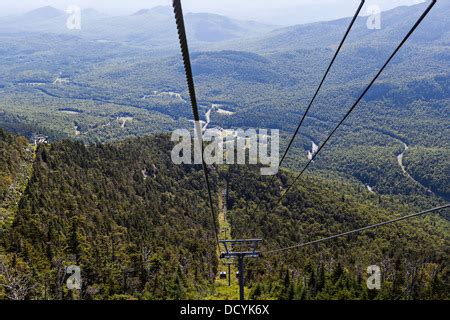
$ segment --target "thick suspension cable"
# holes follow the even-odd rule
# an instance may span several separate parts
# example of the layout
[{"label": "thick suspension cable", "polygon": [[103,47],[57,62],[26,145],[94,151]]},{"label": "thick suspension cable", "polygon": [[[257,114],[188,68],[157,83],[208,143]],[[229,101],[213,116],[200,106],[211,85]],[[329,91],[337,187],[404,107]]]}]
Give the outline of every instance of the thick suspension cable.
[{"label": "thick suspension cable", "polygon": [[298,175],[294,181],[285,191],[280,197],[277,203],[277,207],[279,205],[289,192],[312,163],[313,163],[317,156],[323,149],[336,132],[347,119],[350,115],[355,109],[380,76],[399,51],[407,41],[435,5],[437,0],[432,0],[432,1],[408,33],[388,59],[376,75],[343,118],[327,138],[322,144],[318,150],[311,158],[306,165],[301,171]]},{"label": "thick suspension cable", "polygon": [[290,141],[279,163],[279,167],[281,167],[286,157],[306,118],[320,91],[324,83],[327,78],[329,73],[343,46],[358,16],[361,11],[363,6],[364,6],[365,0],[361,0],[361,2],[350,23],[346,31],[344,36],[339,45],[325,73],[317,89],[316,90],[314,95],[304,113]]},{"label": "thick suspension cable", "polygon": [[304,247],[323,242],[350,235],[362,232],[371,229],[377,228],[394,223],[408,219],[439,211],[445,209],[450,208],[450,204],[449,204],[431,209],[417,213],[405,216],[391,220],[372,225],[354,230],[338,234],[328,237],[317,240],[299,244],[279,249],[266,252],[265,254],[272,254],[294,249]]},{"label": "thick suspension cable", "polygon": [[200,119],[196,95],[189,50],[186,33],[183,12],[180,0],[173,0],[173,5],[177,27],[181,50],[183,59],[187,82],[192,108],[195,124],[195,130],[197,135],[197,139],[200,146],[202,163],[203,167],[204,175],[208,192],[209,201],[215,236],[218,248],[220,249],[218,231],[216,219],[210,182],[208,168],[204,160],[203,153],[204,149],[203,144],[202,129],[200,123]]}]

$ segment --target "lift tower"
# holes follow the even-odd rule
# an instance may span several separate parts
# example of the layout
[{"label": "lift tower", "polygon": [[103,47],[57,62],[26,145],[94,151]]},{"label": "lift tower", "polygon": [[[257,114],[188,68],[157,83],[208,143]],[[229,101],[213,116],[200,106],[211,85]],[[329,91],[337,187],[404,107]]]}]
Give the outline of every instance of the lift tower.
[{"label": "lift tower", "polygon": [[248,239],[246,240],[223,240],[219,242],[224,246],[225,252],[222,252],[220,258],[223,259],[238,259],[239,280],[240,294],[240,300],[245,300],[244,295],[244,257],[259,258],[263,256],[257,249],[258,245],[263,241],[260,239]]}]

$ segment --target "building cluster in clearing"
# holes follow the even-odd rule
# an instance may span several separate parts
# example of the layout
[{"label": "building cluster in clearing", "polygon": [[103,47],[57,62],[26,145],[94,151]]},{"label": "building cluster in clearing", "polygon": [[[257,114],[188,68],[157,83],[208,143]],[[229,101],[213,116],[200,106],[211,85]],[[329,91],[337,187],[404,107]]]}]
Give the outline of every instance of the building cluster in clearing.
[{"label": "building cluster in clearing", "polygon": [[31,142],[36,146],[42,144],[47,144],[48,142],[48,137],[44,135],[40,134],[34,134],[31,139]]},{"label": "building cluster in clearing", "polygon": [[222,140],[224,142],[219,142],[219,146],[230,144],[234,144],[237,142],[245,141],[245,148],[250,148],[253,142],[262,145],[267,145],[271,138],[271,136],[267,134],[263,133],[259,133],[255,130],[248,130],[246,131],[242,130],[224,129],[220,127],[213,127],[215,128],[206,129],[203,134],[204,140],[209,141],[216,139]]}]

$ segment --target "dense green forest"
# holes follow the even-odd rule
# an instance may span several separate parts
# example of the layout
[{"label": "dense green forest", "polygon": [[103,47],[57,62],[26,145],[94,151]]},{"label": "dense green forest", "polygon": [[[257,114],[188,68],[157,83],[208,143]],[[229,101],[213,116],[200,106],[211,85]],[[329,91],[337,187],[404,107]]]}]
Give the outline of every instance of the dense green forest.
[{"label": "dense green forest", "polygon": [[[115,143],[86,146],[78,142],[65,141],[39,146],[31,178],[11,227],[1,238],[2,265],[17,278],[26,279],[27,288],[22,298],[39,299],[170,299],[204,298],[214,294],[214,280],[220,270],[201,168],[173,165],[170,159],[171,144],[166,135],[125,140]],[[358,299],[369,298],[412,299],[448,299],[448,221],[436,215],[391,226],[375,231],[278,256],[268,254],[258,261],[250,261],[246,276],[251,299]],[[442,203],[438,200],[418,195],[408,200],[409,205],[404,205],[404,198],[393,196],[370,196],[367,190],[336,175],[319,174],[305,177],[280,207],[271,210],[280,191],[292,178],[287,170],[279,174],[271,186],[250,167],[227,167],[210,167],[216,207],[218,213],[220,189],[228,185],[226,203],[229,210],[228,218],[235,237],[260,237],[264,238],[263,251],[321,237],[355,228]],[[375,294],[365,288],[366,268],[374,263],[383,268],[383,290]],[[84,279],[80,291],[68,291],[65,285],[65,266],[79,265]],[[0,294],[7,299],[12,290],[4,289]],[[0,278],[2,284],[12,279]],[[262,206],[255,210],[260,201]]]},{"label": "dense green forest", "polygon": [[34,160],[34,147],[29,144],[28,140],[24,137],[9,134],[0,128],[0,217],[0,236],[6,227],[11,225],[17,211],[20,200],[28,183],[32,170],[32,164]]},{"label": "dense green forest", "polygon": [[[231,209],[230,220],[233,227],[233,238],[259,237],[264,239],[263,259],[250,260],[246,275],[249,282],[251,298],[260,299],[394,299],[448,299],[448,241],[449,223],[439,216],[430,216],[335,240],[312,246],[276,253],[264,253],[264,249],[273,250],[326,237],[331,235],[387,220],[440,203],[421,196],[406,199],[394,196],[367,196],[367,191],[336,176],[330,175],[305,176],[280,206],[274,206],[281,190],[293,181],[286,172],[279,175],[275,184],[268,187],[269,180],[263,181],[252,171],[243,167],[235,167],[227,171],[225,176],[229,183],[228,205]],[[366,268],[371,265],[379,265],[383,271],[382,289],[378,291],[368,290],[366,286]]]},{"label": "dense green forest", "polygon": [[406,164],[412,175],[419,181],[425,185],[432,186],[436,186],[436,193],[446,199],[450,199],[450,185],[448,180],[450,176],[450,168],[447,164],[450,157],[450,152],[448,149],[434,148],[415,148],[410,151],[410,155],[406,160]]},{"label": "dense green forest", "polygon": [[122,142],[114,145],[98,145],[87,148],[82,144],[68,141],[39,147],[33,173],[10,232],[2,237],[2,261],[6,261],[6,267],[27,277],[31,288],[23,298],[54,299],[71,298],[64,283],[65,269],[68,265],[81,265],[83,272],[83,288],[76,298],[91,299],[113,299],[117,298],[166,299],[198,298],[213,280],[217,270],[217,259],[214,246],[210,246],[213,236],[203,190],[201,171],[192,167],[181,167],[171,164],[167,138],[155,137]]},{"label": "dense green forest", "polygon": [[14,179],[17,175],[19,171],[19,165],[22,160],[25,156],[25,149],[28,144],[27,138],[11,135],[4,131],[5,130],[0,129],[0,163],[2,164],[0,168],[0,199],[3,199],[7,191],[7,189],[12,183]]}]

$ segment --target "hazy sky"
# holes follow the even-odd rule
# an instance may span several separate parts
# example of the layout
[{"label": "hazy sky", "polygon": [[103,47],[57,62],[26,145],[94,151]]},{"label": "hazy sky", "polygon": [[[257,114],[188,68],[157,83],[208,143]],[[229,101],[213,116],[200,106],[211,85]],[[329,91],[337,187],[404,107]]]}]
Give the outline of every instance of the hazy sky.
[{"label": "hazy sky", "polygon": [[[295,24],[316,21],[333,19],[352,15],[360,1],[356,0],[184,0],[182,3],[186,11],[197,12],[208,12],[222,14],[235,18],[255,20],[263,22],[281,25]],[[0,16],[25,12],[40,7],[49,5],[63,10],[73,3],[83,8],[94,8],[100,11],[111,15],[130,14],[140,9],[149,8],[160,5],[171,5],[171,0],[0,0]],[[375,3],[384,11],[400,5],[409,5],[422,2],[424,0],[367,0],[366,9]]]}]

